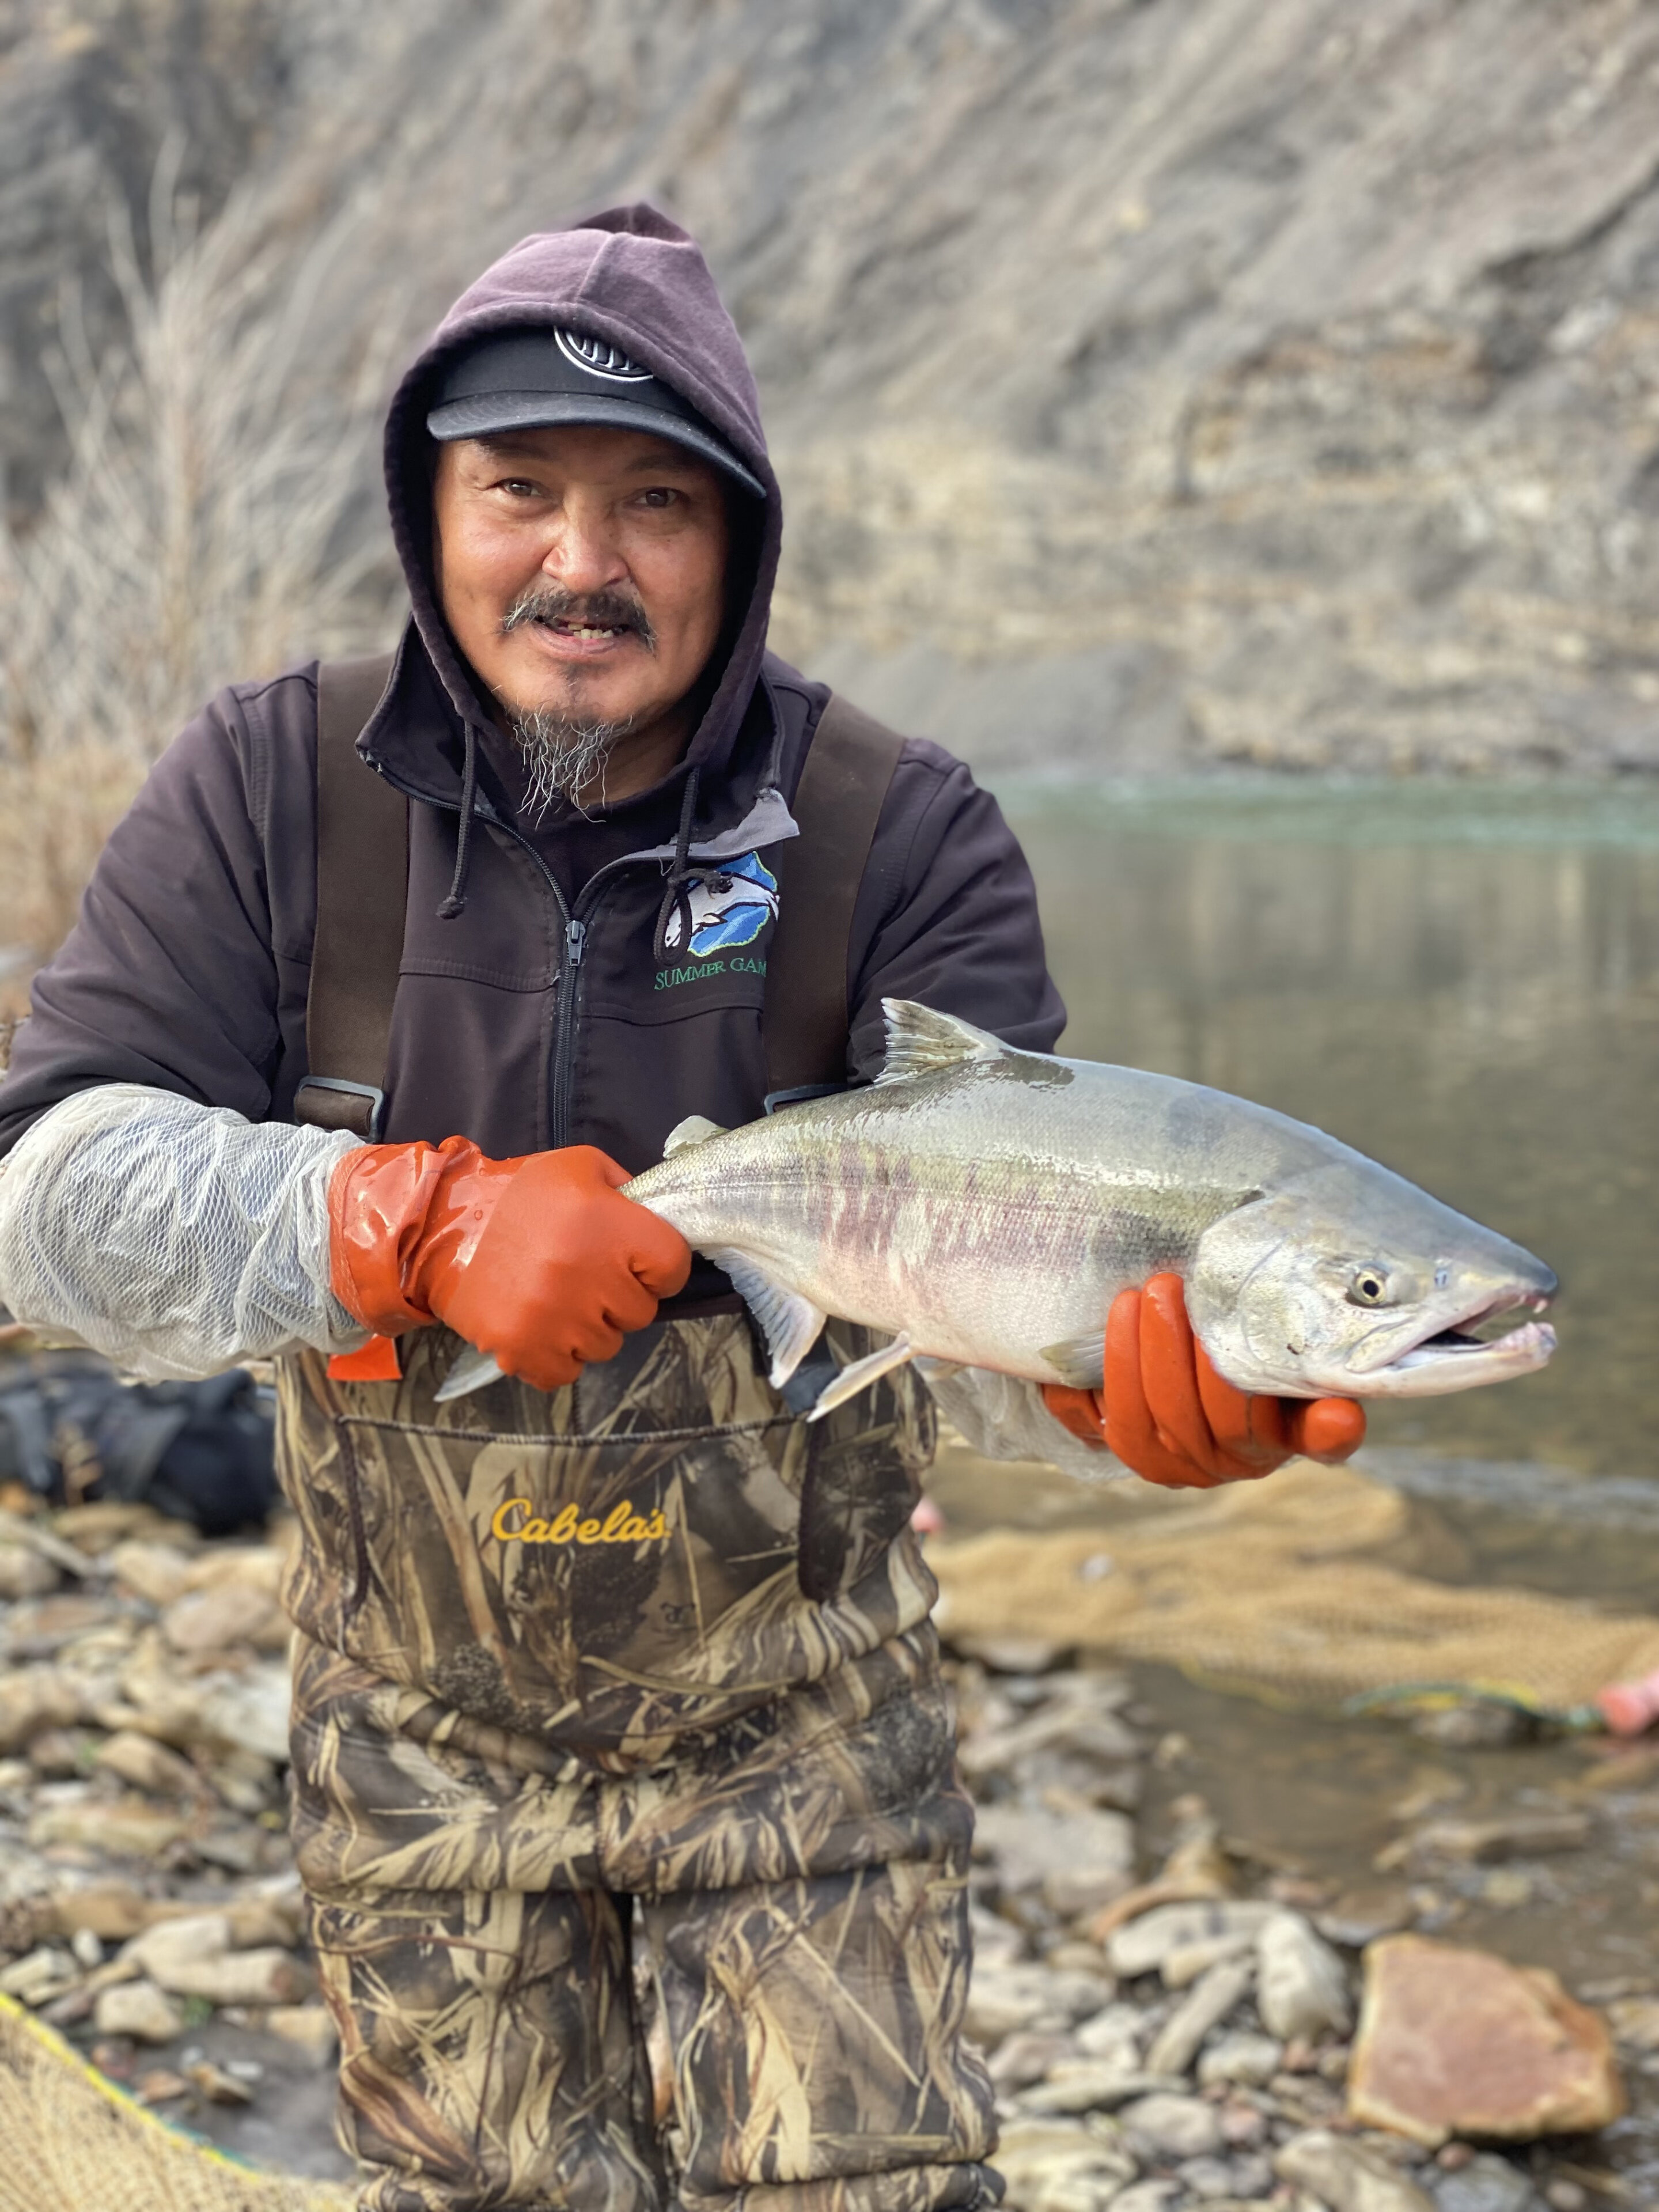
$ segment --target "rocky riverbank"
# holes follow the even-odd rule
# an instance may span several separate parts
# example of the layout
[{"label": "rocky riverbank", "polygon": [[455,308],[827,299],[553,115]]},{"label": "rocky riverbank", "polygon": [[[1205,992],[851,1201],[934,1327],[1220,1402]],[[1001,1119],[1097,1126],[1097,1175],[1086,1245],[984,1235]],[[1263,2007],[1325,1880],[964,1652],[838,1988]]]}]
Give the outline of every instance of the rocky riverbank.
[{"label": "rocky riverbank", "polygon": [[[1002,1643],[954,1656],[964,1773],[981,1808],[973,1888],[976,1953],[970,2024],[999,2089],[1008,2203],[1018,2212],[1166,2212],[1270,2203],[1317,2212],[1577,2212],[1651,2201],[1644,2106],[1659,2033],[1659,1961],[1584,2006],[1555,1981],[1456,1941],[1462,1902],[1508,1884],[1519,1900],[1540,1863],[1583,1848],[1593,1816],[1559,1800],[1461,1824],[1444,1792],[1404,1808],[1397,1844],[1369,1880],[1349,1889],[1226,1832],[1200,1796],[1177,1786],[1191,1750],[1144,1677]],[[210,1544],[138,1507],[94,1505],[0,1524],[0,1984],[148,2105],[254,2158],[321,2177],[343,2172],[327,2127],[335,2039],[307,1966],[284,1820],[285,1632],[275,1595],[284,1540]],[[1457,1727],[1442,1727],[1441,1758],[1455,1757]]]}]

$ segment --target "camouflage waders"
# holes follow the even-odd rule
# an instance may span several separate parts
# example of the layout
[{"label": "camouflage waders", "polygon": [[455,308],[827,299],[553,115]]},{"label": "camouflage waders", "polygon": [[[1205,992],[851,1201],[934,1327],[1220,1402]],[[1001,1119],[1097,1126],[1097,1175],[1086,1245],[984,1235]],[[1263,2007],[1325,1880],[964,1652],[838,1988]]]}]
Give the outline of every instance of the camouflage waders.
[{"label": "camouflage waders", "polygon": [[[991,2091],[961,2038],[969,1966],[965,1872],[971,1813],[954,1778],[952,1726],[927,1613],[934,1589],[908,1523],[933,1439],[926,1389],[903,1371],[809,1429],[763,1382],[744,1316],[660,1323],[550,1398],[507,1382],[446,1407],[432,1397],[456,1345],[438,1330],[409,1340],[401,1383],[335,1382],[312,1354],[284,1363],[281,1454],[303,1532],[285,1593],[295,1621],[295,1830],[325,1994],[342,2029],[342,2137],[366,2166],[365,2212],[459,2212],[471,2207],[789,2207],[791,2212],[924,2212],[993,2197]],[[869,1347],[848,1328],[843,1357]]]}]

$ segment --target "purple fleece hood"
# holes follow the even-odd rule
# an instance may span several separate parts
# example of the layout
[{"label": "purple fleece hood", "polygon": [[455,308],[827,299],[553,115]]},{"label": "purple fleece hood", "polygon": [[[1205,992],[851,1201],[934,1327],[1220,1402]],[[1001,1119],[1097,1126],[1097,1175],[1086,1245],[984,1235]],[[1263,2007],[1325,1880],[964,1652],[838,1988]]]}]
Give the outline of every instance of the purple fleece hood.
[{"label": "purple fleece hood", "polygon": [[456,354],[484,335],[533,326],[572,327],[610,340],[689,400],[750,466],[766,489],[765,511],[747,608],[729,611],[727,659],[685,758],[690,767],[728,753],[760,676],[781,532],[781,502],[767,452],[754,380],[738,336],[696,240],[654,207],[640,203],[597,213],[568,229],[532,234],[510,249],[462,294],[400,382],[388,413],[385,446],[385,469],[393,537],[410,592],[414,623],[434,669],[463,721],[476,727],[489,720],[438,606],[433,569],[430,520],[430,438],[424,423],[441,370]]}]

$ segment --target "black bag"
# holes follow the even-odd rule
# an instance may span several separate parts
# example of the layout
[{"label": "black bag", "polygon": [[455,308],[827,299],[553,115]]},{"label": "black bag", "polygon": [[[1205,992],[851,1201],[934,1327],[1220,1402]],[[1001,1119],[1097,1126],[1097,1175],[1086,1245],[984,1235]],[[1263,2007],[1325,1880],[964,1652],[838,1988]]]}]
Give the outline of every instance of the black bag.
[{"label": "black bag", "polygon": [[39,1353],[0,1370],[0,1482],[15,1481],[53,1504],[112,1500],[144,1503],[216,1536],[264,1520],[276,1502],[272,1395],[244,1370],[234,1370],[204,1381],[125,1385],[96,1354]]}]

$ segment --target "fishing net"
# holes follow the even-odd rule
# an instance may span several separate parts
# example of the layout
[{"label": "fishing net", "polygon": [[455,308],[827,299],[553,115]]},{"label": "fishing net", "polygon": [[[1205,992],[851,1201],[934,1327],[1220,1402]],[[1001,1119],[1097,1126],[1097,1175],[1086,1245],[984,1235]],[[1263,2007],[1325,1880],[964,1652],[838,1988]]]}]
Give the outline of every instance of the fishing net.
[{"label": "fishing net", "polygon": [[346,2188],[255,2171],[158,2119],[88,2067],[64,2041],[9,1998],[0,1998],[0,2212],[348,2212],[354,2193]]},{"label": "fishing net", "polygon": [[938,1619],[949,1638],[1039,1638],[1146,1661],[1164,1662],[1211,1681],[1316,1705],[1446,1692],[1510,1698],[1536,1711],[1594,1723],[1593,1699],[1609,1682],[1638,1680],[1659,1670],[1659,1618],[1598,1612],[1578,1603],[1516,1588],[1461,1587],[1434,1581],[1379,1557],[1410,1535],[1410,1501],[1358,1473],[1300,1463],[1263,1482],[1152,1499],[1139,1485],[1100,1492],[1090,1528],[1036,1534],[1000,1528],[963,1540],[931,1543],[927,1557],[942,1585]]}]

